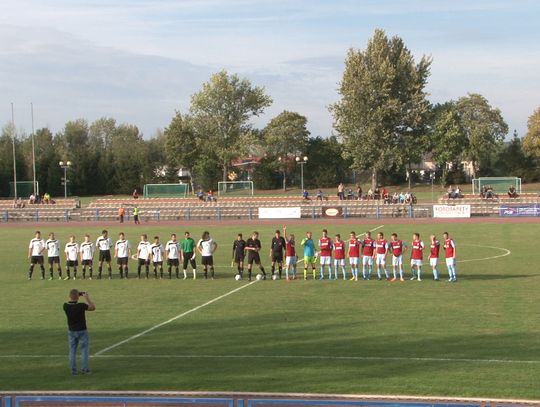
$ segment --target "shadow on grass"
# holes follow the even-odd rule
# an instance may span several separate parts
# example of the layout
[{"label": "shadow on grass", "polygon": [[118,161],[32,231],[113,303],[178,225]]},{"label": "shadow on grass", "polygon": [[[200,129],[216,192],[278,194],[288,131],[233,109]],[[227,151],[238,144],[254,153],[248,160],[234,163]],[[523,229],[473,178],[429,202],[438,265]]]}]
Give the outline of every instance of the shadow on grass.
[{"label": "shadow on grass", "polygon": [[535,278],[540,276],[540,274],[518,274],[520,275],[512,274],[466,274],[462,276],[458,275],[458,280],[497,280],[516,279]]}]

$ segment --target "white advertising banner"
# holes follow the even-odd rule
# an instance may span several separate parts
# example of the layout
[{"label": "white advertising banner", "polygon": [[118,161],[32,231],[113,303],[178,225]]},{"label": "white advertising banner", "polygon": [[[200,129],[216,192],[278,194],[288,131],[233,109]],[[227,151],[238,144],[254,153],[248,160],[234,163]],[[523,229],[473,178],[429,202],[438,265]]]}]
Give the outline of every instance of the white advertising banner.
[{"label": "white advertising banner", "polygon": [[433,205],[433,218],[471,218],[471,205]]},{"label": "white advertising banner", "polygon": [[269,208],[259,207],[259,219],[301,219],[301,207],[273,207]]}]

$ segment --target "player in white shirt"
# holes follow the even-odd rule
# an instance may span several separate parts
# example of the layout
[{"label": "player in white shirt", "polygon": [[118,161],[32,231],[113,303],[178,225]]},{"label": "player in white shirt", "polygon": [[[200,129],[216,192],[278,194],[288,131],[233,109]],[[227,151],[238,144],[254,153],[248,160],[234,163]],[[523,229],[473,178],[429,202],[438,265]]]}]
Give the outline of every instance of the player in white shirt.
[{"label": "player in white shirt", "polygon": [[202,256],[201,262],[204,267],[204,275],[206,280],[208,276],[208,268],[210,268],[211,274],[211,278],[214,279],[214,273],[213,254],[217,248],[217,244],[210,236],[209,231],[204,231],[202,237],[197,244],[197,249]]},{"label": "player in white shirt", "polygon": [[154,275],[157,280],[157,272],[159,267],[160,273],[160,278],[163,278],[163,262],[164,250],[163,246],[160,242],[159,236],[154,236],[154,242],[151,246],[151,254],[154,270]]},{"label": "player in white shirt", "polygon": [[115,258],[117,258],[117,263],[119,268],[120,278],[123,279],[125,274],[126,280],[128,277],[128,266],[129,258],[131,255],[131,247],[129,241],[125,239],[125,233],[121,232],[118,239],[115,244]]},{"label": "player in white shirt", "polygon": [[55,237],[54,233],[50,232],[48,239],[45,243],[47,250],[47,254],[49,266],[49,270],[50,274],[49,280],[53,280],[53,265],[56,264],[58,271],[59,279],[62,279],[62,272],[60,258],[60,243]]},{"label": "player in white shirt", "polygon": [[66,267],[67,275],[65,279],[66,280],[70,279],[70,269],[72,266],[74,271],[73,278],[75,281],[77,274],[79,248],[79,244],[75,242],[75,236],[71,235],[69,239],[71,240],[65,245],[65,250],[64,250],[66,257]]},{"label": "player in white shirt", "polygon": [[44,265],[43,252],[45,249],[45,241],[41,237],[40,231],[36,231],[35,236],[30,242],[28,248],[28,257],[30,260],[30,266],[28,276],[28,280],[31,280],[34,267],[37,264],[39,264],[41,271],[41,279],[44,279],[45,271]]},{"label": "player in white shirt", "polygon": [[99,251],[99,259],[98,257],[99,264],[98,275],[98,279],[101,279],[102,273],[103,263],[106,261],[108,268],[109,279],[112,279],[111,254],[110,250],[113,246],[112,239],[108,235],[108,230],[103,230],[101,236],[97,238],[95,246]]},{"label": "player in white shirt", "polygon": [[170,240],[166,243],[165,248],[165,252],[167,260],[168,272],[170,280],[172,277],[172,268],[175,267],[176,278],[179,278],[179,244],[177,240],[176,234],[173,233]]},{"label": "player in white shirt", "polygon": [[138,279],[140,279],[141,271],[142,266],[145,266],[146,280],[149,276],[149,268],[151,257],[151,245],[148,241],[147,234],[140,235],[140,241],[138,245],[137,252],[138,266],[137,271]]},{"label": "player in white shirt", "polygon": [[89,279],[92,280],[93,268],[93,257],[95,249],[94,244],[90,240],[90,236],[86,233],[84,242],[80,246],[80,256],[82,268],[82,278],[85,279],[86,277],[86,268],[89,267]]}]

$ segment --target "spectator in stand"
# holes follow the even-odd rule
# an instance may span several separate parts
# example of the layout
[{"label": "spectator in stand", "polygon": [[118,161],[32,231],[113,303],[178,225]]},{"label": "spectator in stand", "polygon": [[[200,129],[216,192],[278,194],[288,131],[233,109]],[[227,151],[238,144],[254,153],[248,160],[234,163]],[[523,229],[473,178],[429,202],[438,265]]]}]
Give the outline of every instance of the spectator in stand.
[{"label": "spectator in stand", "polygon": [[509,198],[517,198],[518,196],[517,192],[514,186],[512,185],[510,185],[507,193]]},{"label": "spectator in stand", "polygon": [[25,207],[25,203],[23,201],[21,197],[19,197],[15,202],[15,207],[18,208],[23,208]]},{"label": "spectator in stand", "polygon": [[349,188],[347,194],[347,200],[353,200],[354,198],[354,194],[352,190],[352,189]]},{"label": "spectator in stand", "polygon": [[304,188],[302,195],[304,200],[312,200],[309,197],[309,192],[305,189]]},{"label": "spectator in stand", "polygon": [[374,194],[372,189],[370,187],[367,193],[367,199],[370,200],[374,199]]},{"label": "spectator in stand", "polygon": [[383,190],[383,203],[386,204],[390,204],[391,202],[391,197],[389,192],[385,187]]},{"label": "spectator in stand", "polygon": [[379,200],[381,199],[381,195],[380,188],[377,186],[374,191],[374,198],[375,200]]},{"label": "spectator in stand", "polygon": [[207,194],[207,201],[210,202],[217,202],[217,201],[214,195],[213,190],[209,190]]},{"label": "spectator in stand", "polygon": [[454,199],[455,197],[455,191],[451,184],[448,188],[447,193],[447,197],[450,199]]},{"label": "spectator in stand", "polygon": [[400,200],[398,192],[397,191],[395,192],[394,193],[392,197],[392,203],[395,204],[399,203],[399,199]]},{"label": "spectator in stand", "polygon": [[120,208],[118,210],[119,222],[122,223],[124,222],[125,210],[126,209],[122,206],[120,206]]},{"label": "spectator in stand", "polygon": [[358,200],[361,200],[362,198],[362,189],[360,185],[358,184],[357,183],[356,190],[356,195]]},{"label": "spectator in stand", "polygon": [[344,191],[344,187],[343,183],[340,183],[337,188],[337,195],[339,200],[344,200],[345,198]]},{"label": "spectator in stand", "polygon": [[204,192],[203,192],[202,188],[199,188],[199,189],[196,194],[196,196],[200,201],[204,201],[205,200],[204,196]]},{"label": "spectator in stand", "polygon": [[29,199],[28,203],[30,204],[34,204],[36,201],[36,196],[32,193],[29,198]]},{"label": "spectator in stand", "polygon": [[316,194],[316,199],[319,201],[323,201],[323,193],[321,189],[319,189]]},{"label": "spectator in stand", "polygon": [[456,186],[456,188],[454,192],[454,198],[463,198],[463,194],[462,196],[461,191],[459,187],[460,186]]},{"label": "spectator in stand", "polygon": [[43,197],[43,203],[45,204],[49,204],[51,200],[51,197],[49,193],[47,192],[46,192]]},{"label": "spectator in stand", "polygon": [[402,190],[402,192],[400,192],[399,197],[399,203],[403,204],[405,202],[405,198],[406,198],[405,194]]},{"label": "spectator in stand", "polygon": [[137,199],[139,198],[139,194],[137,190],[138,189],[134,189],[133,193],[132,195],[133,199]]},{"label": "spectator in stand", "polygon": [[485,190],[485,194],[484,198],[486,198],[493,199],[495,196],[493,189],[491,185],[487,185]]}]

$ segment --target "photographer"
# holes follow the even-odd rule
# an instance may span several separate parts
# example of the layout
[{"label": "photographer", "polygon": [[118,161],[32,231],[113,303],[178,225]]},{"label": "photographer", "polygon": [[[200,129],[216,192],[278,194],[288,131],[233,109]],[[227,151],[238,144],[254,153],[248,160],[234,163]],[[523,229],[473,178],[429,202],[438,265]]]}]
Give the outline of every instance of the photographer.
[{"label": "photographer", "polygon": [[[81,374],[87,374],[91,373],[88,367],[89,347],[89,342],[85,314],[86,311],[93,311],[97,308],[91,300],[87,292],[80,292],[76,289],[71,289],[69,295],[69,301],[63,304],[63,309],[66,314],[68,323],[68,338],[70,351],[69,354],[69,362],[72,375],[77,375],[76,355],[79,342],[81,346]],[[85,298],[86,303],[78,303],[80,295]]]}]

